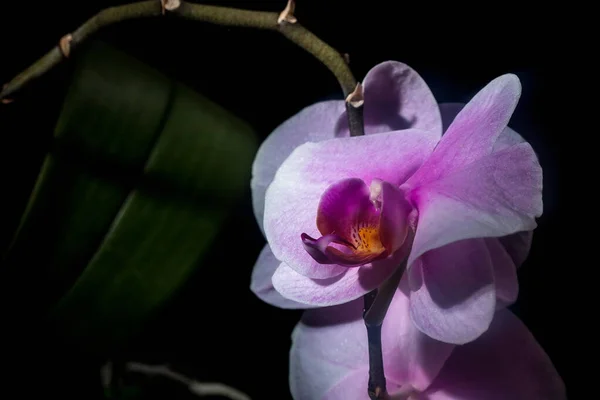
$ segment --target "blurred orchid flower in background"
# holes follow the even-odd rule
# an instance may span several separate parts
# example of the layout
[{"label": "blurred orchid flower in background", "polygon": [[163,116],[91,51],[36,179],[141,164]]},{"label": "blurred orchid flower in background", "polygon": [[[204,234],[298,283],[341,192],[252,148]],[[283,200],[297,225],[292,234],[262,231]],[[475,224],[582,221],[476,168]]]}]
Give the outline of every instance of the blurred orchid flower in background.
[{"label": "blurred orchid flower in background", "polygon": [[[566,396],[564,384],[547,355],[521,321],[507,309],[498,311],[489,329],[476,340],[464,345],[454,345],[437,341],[423,334],[408,319],[409,297],[404,293],[408,291],[408,279],[403,279],[393,299],[382,328],[382,351],[389,399],[432,400],[565,400]],[[293,342],[290,355],[290,387],[295,400],[367,399],[367,385],[369,368],[367,335],[362,318],[362,302],[360,299],[346,304],[306,311],[292,334]]]},{"label": "blurred orchid flower in background", "polygon": [[542,214],[542,172],[534,149],[507,125],[520,97],[521,87],[517,76],[509,74],[494,79],[466,104],[437,104],[428,86],[414,70],[402,63],[390,61],[375,66],[364,79],[364,104],[365,136],[349,137],[343,101],[326,101],[306,108],[279,126],[261,146],[254,162],[252,183],[254,210],[268,243],[256,264],[251,287],[258,296],[277,306],[292,308],[324,307],[350,302],[378,287],[406,260],[411,319],[418,329],[434,339],[460,345],[476,339],[488,329],[496,311],[515,301],[518,291],[516,270],[528,254],[536,218]]}]

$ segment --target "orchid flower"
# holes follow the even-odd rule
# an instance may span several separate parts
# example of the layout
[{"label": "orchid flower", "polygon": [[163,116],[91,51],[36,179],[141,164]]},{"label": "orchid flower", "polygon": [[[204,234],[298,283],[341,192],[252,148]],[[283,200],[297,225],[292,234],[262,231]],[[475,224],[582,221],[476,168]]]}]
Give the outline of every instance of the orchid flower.
[{"label": "orchid flower", "polygon": [[[393,299],[382,327],[382,350],[389,400],[566,400],[564,383],[549,358],[523,323],[507,309],[498,311],[489,329],[476,340],[464,345],[454,345],[437,341],[423,334],[408,319],[409,297],[403,293],[408,289],[408,280],[404,278]],[[290,354],[290,389],[295,400],[349,400],[368,399],[367,390],[369,364],[367,335],[362,318],[362,300],[357,300],[346,304],[306,311],[292,334],[293,343]]]},{"label": "orchid flower", "polygon": [[468,104],[437,104],[428,86],[416,72],[404,64],[390,61],[375,66],[364,78],[364,106],[365,136],[349,137],[343,101],[326,101],[307,107],[277,128],[261,146],[254,162],[252,184],[254,212],[268,242],[255,266],[251,289],[267,302],[284,308],[310,308],[337,305],[352,301],[378,287],[405,261],[409,285],[410,317],[417,328],[432,338],[448,343],[461,344],[475,340],[490,326],[495,312],[516,300],[518,289],[516,270],[528,254],[536,218],[542,214],[542,171],[535,153],[527,142],[507,125],[520,97],[521,87],[517,76],[509,74],[496,78],[475,95]]}]

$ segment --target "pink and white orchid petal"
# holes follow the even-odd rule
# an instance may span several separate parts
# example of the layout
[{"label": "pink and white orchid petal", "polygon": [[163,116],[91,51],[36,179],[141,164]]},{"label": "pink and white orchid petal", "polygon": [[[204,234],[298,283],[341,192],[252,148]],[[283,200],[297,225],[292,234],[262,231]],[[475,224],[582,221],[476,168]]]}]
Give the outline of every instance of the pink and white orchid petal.
[{"label": "pink and white orchid petal", "polygon": [[290,352],[290,387],[292,395],[295,400],[305,400],[324,399],[332,388],[338,383],[359,370],[366,368],[368,377],[368,345],[366,331],[361,319],[363,303],[361,299],[338,306],[322,308],[305,312],[300,323],[296,327],[292,335],[292,346]]},{"label": "pink and white orchid petal", "polygon": [[512,304],[517,300],[519,289],[517,270],[522,264],[527,257],[532,241],[533,231],[526,231],[498,238],[486,238],[485,240],[491,255],[494,267],[494,279],[496,291],[497,303],[497,308],[503,308]]},{"label": "pink and white orchid petal", "polygon": [[341,304],[351,301],[360,297],[381,285],[386,279],[390,277],[401,261],[401,257],[406,257],[399,250],[395,255],[389,258],[371,263],[366,266],[351,268],[344,267],[344,273],[335,277],[324,279],[313,279],[302,275],[283,263],[277,269],[272,279],[273,285],[278,292],[285,297],[294,301],[314,306],[329,306]]},{"label": "pink and white orchid petal", "polygon": [[464,107],[467,104],[463,103],[439,103],[439,107],[442,120],[443,132],[446,132],[458,114]]},{"label": "pink and white orchid petal", "polygon": [[518,79],[512,75],[505,75],[494,80],[482,90],[465,106],[455,103],[440,105],[444,126],[450,125],[432,156],[406,184],[404,189],[413,191],[408,194],[419,210],[419,226],[409,264],[426,251],[459,240],[477,237],[500,237],[535,228],[535,218],[540,216],[543,210],[542,199],[542,171],[534,151],[518,134],[506,126],[519,97],[520,86]]},{"label": "pink and white orchid petal", "polygon": [[261,145],[257,153],[253,164],[251,184],[254,213],[261,230],[263,229],[264,205],[266,191],[273,179],[277,170],[282,163],[296,147],[307,142],[317,142],[337,137],[349,135],[347,131],[339,130],[340,120],[345,118],[345,103],[341,99],[316,103],[303,109],[277,127],[266,139]]},{"label": "pink and white orchid petal", "polygon": [[412,251],[408,261],[410,266],[415,259],[429,250],[434,249],[459,240],[481,237],[500,237],[522,231],[533,230],[536,226],[535,218],[540,216],[543,210],[542,195],[542,171],[536,156],[530,145],[526,143],[520,143],[487,156],[461,170],[408,193],[409,198],[419,211],[418,225]]},{"label": "pink and white orchid petal", "polygon": [[483,239],[473,239],[457,242],[429,251],[420,257],[409,271],[411,317],[418,329],[433,338],[446,343],[463,344],[474,340],[487,330],[494,316],[496,300],[494,284],[494,273],[490,254]]},{"label": "pink and white orchid petal", "polygon": [[377,65],[368,72],[363,81],[364,89],[364,113],[365,129],[367,134],[401,130],[410,128],[431,131],[439,138],[442,133],[442,126],[440,113],[437,102],[428,86],[418,73],[407,65],[396,61],[387,61]]},{"label": "pink and white orchid petal", "polygon": [[500,241],[496,238],[488,238],[484,239],[493,263],[494,279],[496,294],[496,309],[504,308],[515,302],[517,298],[519,289],[517,274],[517,268],[513,260]]},{"label": "pink and white orchid petal", "polygon": [[[514,233],[494,239],[499,241],[512,259],[513,263],[517,268],[523,263],[529,252],[531,245],[533,231],[527,231]],[[518,292],[518,283],[514,280],[517,272],[513,273],[511,264],[503,255],[495,265],[496,274],[504,277],[497,284],[498,295],[502,302],[513,302]],[[516,132],[510,128],[506,127],[493,145],[493,153],[502,152],[509,148],[522,144],[526,141]],[[442,103],[440,107],[445,130],[450,125],[456,116],[462,109],[465,105],[461,103]],[[541,172],[537,165],[537,161],[532,161],[536,168],[533,168],[534,172],[539,171],[540,175],[537,179],[541,192]],[[538,191],[536,196],[540,201],[538,215],[542,212],[540,192]],[[420,251],[418,248],[413,254],[414,259]],[[528,156],[532,159],[533,153],[530,149]],[[446,203],[453,203],[448,198]],[[443,238],[438,234],[438,240]],[[421,224],[421,228],[424,228],[425,224]],[[487,236],[483,232],[481,236]],[[419,240],[423,239],[422,234]],[[525,143],[524,147],[529,147]],[[483,177],[481,179],[485,180],[487,178]],[[421,222],[425,221],[424,217]],[[444,204],[443,200],[440,204]]]},{"label": "pink and white orchid petal", "polygon": [[518,144],[526,142],[524,138],[510,127],[506,127],[493,145],[492,152],[500,151]]},{"label": "pink and white orchid petal", "polygon": [[[518,133],[509,127],[506,127],[502,132],[494,144],[491,152],[495,152],[526,141]],[[460,111],[464,108],[465,104],[463,103],[441,103],[439,106],[442,118],[444,132],[446,131]]]},{"label": "pink and white orchid petal", "polygon": [[523,323],[507,309],[497,313],[489,330],[476,341],[456,348],[433,384],[423,395],[428,400],[543,400],[566,400],[566,391],[564,383],[547,355]]},{"label": "pink and white orchid petal", "polygon": [[533,231],[526,231],[512,234],[507,236],[501,237],[498,239],[512,259],[516,267],[519,268],[523,263],[529,254],[532,242],[533,235]]},{"label": "pink and white orchid petal", "polygon": [[518,102],[521,91],[520,80],[514,74],[506,74],[495,79],[476,94],[473,98],[457,115],[446,131],[432,155],[408,181],[407,185],[412,188],[425,185],[461,170],[491,153],[494,145],[500,135],[506,127]]},{"label": "pink and white orchid petal", "polygon": [[321,196],[330,185],[347,178],[358,178],[368,184],[376,179],[383,180],[395,185],[403,183],[430,154],[437,140],[435,135],[429,131],[409,130],[356,137],[341,138],[314,143],[306,143],[297,148],[282,164],[266,193],[264,227],[267,239],[275,256],[298,272],[308,277],[319,279],[334,277],[346,271],[346,267],[319,264],[306,252],[300,238],[301,232],[317,239],[320,235],[316,223],[318,206]]},{"label": "pink and white orchid petal", "polygon": [[263,301],[269,304],[280,308],[289,309],[305,309],[311,307],[305,304],[295,302],[285,298],[278,293],[273,286],[272,281],[272,277],[281,262],[275,258],[267,244],[260,253],[252,272],[250,289],[255,295]]},{"label": "pink and white orchid petal", "polygon": [[[327,391],[325,395],[319,399],[326,400],[361,400],[368,399],[368,384],[369,370],[368,365],[345,374],[343,378]],[[306,397],[306,399],[317,399],[317,397]]]},{"label": "pink and white orchid petal", "polygon": [[400,283],[399,289],[393,298],[382,326],[382,343],[384,358],[384,367],[387,379],[402,385],[409,385],[418,390],[425,390],[435,379],[455,347],[455,345],[434,340],[417,329],[410,316],[410,304],[409,297],[404,293],[409,293],[409,280],[405,274]]}]

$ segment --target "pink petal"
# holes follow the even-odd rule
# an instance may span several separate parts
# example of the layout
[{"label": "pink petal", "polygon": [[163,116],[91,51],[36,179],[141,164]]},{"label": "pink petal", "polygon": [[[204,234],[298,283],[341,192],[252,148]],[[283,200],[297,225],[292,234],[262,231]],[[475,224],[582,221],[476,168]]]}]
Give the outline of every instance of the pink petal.
[{"label": "pink petal", "polygon": [[299,309],[310,308],[306,304],[298,303],[283,297],[274,289],[272,282],[272,277],[281,262],[274,257],[268,245],[265,245],[256,262],[252,272],[250,289],[255,295],[268,304],[281,308],[288,309]]},{"label": "pink petal", "polygon": [[407,194],[418,210],[419,214],[413,249],[409,258],[409,267],[415,259],[429,250],[460,240],[479,237],[502,237],[516,232],[532,230],[536,227],[535,218],[542,214],[542,171],[533,149],[525,142],[496,152],[464,168]]},{"label": "pink petal", "polygon": [[497,139],[506,127],[519,99],[521,91],[521,86],[517,76],[510,74],[506,74],[495,79],[475,95],[473,99],[460,111],[446,131],[432,155],[410,179],[407,184],[411,187],[419,186],[439,179],[465,167],[474,162],[490,154]]},{"label": "pink petal", "polygon": [[348,136],[348,131],[342,131],[338,128],[340,119],[345,118],[345,106],[344,101],[336,100],[316,103],[303,109],[277,127],[261,145],[257,153],[253,164],[251,185],[253,205],[255,216],[260,227],[263,228],[264,203],[266,190],[272,181],[278,168],[294,149],[305,142],[317,142],[333,138],[337,136]]},{"label": "pink petal", "polygon": [[384,355],[384,367],[387,379],[400,384],[409,384],[420,391],[426,389],[436,377],[455,346],[435,340],[419,331],[412,322],[410,316],[410,304],[409,299],[405,293],[408,293],[408,277],[404,276],[400,283],[399,289],[393,299],[382,327],[382,343]]},{"label": "pink petal", "polygon": [[[512,259],[517,268],[520,267],[528,255],[531,246],[533,231],[525,231],[498,238]],[[506,127],[493,145],[493,152],[500,151],[517,144],[525,142],[525,140],[515,131],[509,127]],[[439,106],[443,121],[444,131],[450,126],[456,116],[464,107],[465,103],[441,103]]]},{"label": "pink petal", "polygon": [[[506,127],[495,142],[492,149],[492,152],[498,151],[526,141],[518,133],[509,127]],[[446,131],[460,111],[464,108],[465,104],[463,103],[441,103],[439,106],[442,118],[444,132]]]},{"label": "pink petal", "polygon": [[400,250],[394,256],[384,260],[376,261],[369,265],[356,268],[344,268],[344,273],[332,278],[322,279],[313,279],[302,275],[283,263],[278,268],[273,276],[272,281],[275,289],[285,297],[294,301],[314,306],[328,306],[342,304],[358,298],[376,288],[391,275],[401,262],[401,257],[406,257]]},{"label": "pink petal", "polygon": [[487,238],[484,239],[493,263],[494,277],[494,281],[497,301],[496,308],[504,308],[516,301],[518,294],[519,287],[515,263],[499,240],[496,238]]},{"label": "pink petal", "polygon": [[518,144],[525,142],[525,139],[515,131],[509,127],[506,127],[498,138],[493,145],[492,152],[500,151]]},{"label": "pink petal", "polygon": [[[367,366],[348,373],[338,382],[332,387],[331,387],[323,397],[318,399],[327,400],[364,400],[368,399],[368,366]],[[319,397],[307,397],[305,398],[313,400]]]},{"label": "pink petal", "polygon": [[466,103],[439,103],[439,107],[442,120],[443,131],[445,133],[458,114],[464,107]]},{"label": "pink petal", "polygon": [[[476,237],[499,236],[499,239],[487,239],[491,247],[496,288],[499,308],[515,302],[518,292],[518,285],[515,265],[519,267],[527,256],[531,242],[531,231],[517,232],[536,227],[533,218],[542,214],[541,191],[541,170],[533,151],[518,134],[506,127],[493,146],[493,153],[462,171],[416,190],[415,200],[420,213],[417,231],[409,263],[428,250],[459,240]],[[450,103],[440,105],[444,124],[448,125],[464,105]]]},{"label": "pink petal", "polygon": [[511,258],[516,267],[519,268],[528,256],[531,246],[533,235],[533,231],[525,231],[502,237],[499,238],[499,240]]},{"label": "pink petal", "polygon": [[439,138],[442,133],[441,119],[437,102],[428,86],[418,73],[405,64],[394,61],[386,61],[372,68],[364,78],[364,117],[367,133],[379,133],[406,129],[410,128],[431,131]]},{"label": "pink petal", "polygon": [[492,259],[483,239],[474,239],[466,241],[460,241],[428,252],[418,259],[409,271],[410,291],[410,308],[412,320],[419,329],[432,338],[448,343],[463,344],[474,340],[487,330],[494,315],[496,300]]},{"label": "pink petal", "polygon": [[326,398],[326,394],[338,383],[359,370],[368,368],[368,345],[366,331],[361,319],[363,303],[362,299],[339,306],[306,311],[301,321],[296,327],[292,335],[292,345],[290,353],[290,389],[295,400],[310,400]]},{"label": "pink petal", "polygon": [[407,130],[357,137],[342,138],[313,143],[307,143],[299,147],[283,162],[266,194],[264,226],[267,239],[275,256],[290,267],[302,274],[312,278],[321,279],[337,276],[347,269],[337,265],[323,265],[316,262],[305,250],[299,235],[304,232],[312,237],[320,237],[316,224],[317,211],[320,199],[329,186],[343,179],[358,178],[369,184],[375,179],[383,180],[395,185],[403,183],[419,166],[431,152],[436,142],[436,135],[430,132],[414,130]]},{"label": "pink petal", "polygon": [[424,394],[428,400],[543,400],[566,400],[566,391],[564,383],[547,355],[523,323],[508,310],[503,310],[498,312],[489,330],[476,341],[457,348],[452,354],[432,386]]},{"label": "pink petal", "polygon": [[494,280],[496,291],[497,302],[496,307],[501,308],[507,307],[517,300],[519,289],[517,271],[527,256],[531,245],[533,231],[526,231],[498,238],[486,238],[485,240],[493,262],[494,270]]}]

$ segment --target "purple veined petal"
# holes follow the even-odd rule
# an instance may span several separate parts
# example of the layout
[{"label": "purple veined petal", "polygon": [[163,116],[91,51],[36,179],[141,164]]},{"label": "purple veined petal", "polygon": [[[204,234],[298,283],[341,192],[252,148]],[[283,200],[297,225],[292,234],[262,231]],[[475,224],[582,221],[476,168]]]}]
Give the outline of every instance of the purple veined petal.
[{"label": "purple veined petal", "polygon": [[[506,127],[502,132],[494,144],[491,152],[496,152],[520,143],[525,142],[525,140],[515,131],[509,127]],[[439,106],[442,118],[443,126],[443,131],[445,132],[458,114],[463,109],[465,105],[464,103],[441,103]]]},{"label": "purple veined petal", "polygon": [[274,288],[272,282],[272,277],[281,262],[274,257],[268,245],[265,245],[256,262],[252,272],[250,289],[255,295],[263,301],[269,304],[280,308],[289,309],[305,309],[310,307],[310,306],[287,299],[280,295]]},{"label": "purple veined petal", "polygon": [[495,79],[476,94],[473,98],[458,114],[445,132],[432,155],[408,181],[406,185],[412,188],[426,184],[453,173],[490,154],[496,141],[507,125],[518,102],[521,91],[521,85],[519,80],[514,74],[506,74]]},{"label": "purple veined petal", "polygon": [[544,400],[566,400],[566,391],[564,383],[547,355],[523,323],[508,310],[502,310],[497,312],[490,329],[474,342],[456,348],[432,386],[425,392],[425,398],[429,400]]},{"label": "purple veined petal", "polygon": [[430,251],[421,256],[408,271],[410,288],[410,309],[412,320],[420,331],[437,340],[448,343],[463,344],[474,340],[487,330],[494,316],[496,300],[492,259],[483,239],[472,239],[453,243]]},{"label": "purple veined petal", "polygon": [[411,128],[430,131],[436,135],[438,140],[442,133],[442,127],[440,113],[437,102],[428,86],[418,73],[407,65],[396,61],[386,61],[375,66],[368,72],[363,81],[364,89],[364,112],[365,130],[367,134],[402,130]]},{"label": "purple veined petal", "polygon": [[375,179],[383,180],[395,185],[401,184],[413,173],[430,153],[438,140],[432,132],[412,130],[357,137],[342,138],[301,145],[283,162],[266,194],[264,226],[267,239],[275,256],[299,273],[315,279],[323,279],[336,276],[344,272],[347,268],[336,265],[323,265],[316,262],[306,251],[300,239],[300,234],[305,233],[314,238],[321,236],[316,224],[317,214],[320,198],[330,185],[347,178],[358,178],[369,184]]},{"label": "purple veined petal", "polygon": [[388,258],[376,261],[370,264],[356,268],[344,268],[344,273],[334,277],[325,279],[312,279],[300,274],[284,263],[278,267],[272,279],[273,286],[283,296],[291,300],[313,306],[323,307],[343,304],[358,298],[378,287],[391,276],[394,271],[407,256],[401,249]]},{"label": "purple veined petal", "polygon": [[514,261],[501,243],[498,238],[488,238],[484,239],[492,260],[494,275],[494,281],[496,293],[496,309],[504,308],[515,302],[517,298],[519,289],[516,267]]},{"label": "purple veined petal", "polygon": [[264,202],[267,188],[272,181],[278,168],[294,149],[305,142],[318,142],[336,137],[349,135],[347,131],[340,131],[337,127],[340,119],[345,111],[344,100],[333,100],[316,103],[303,109],[277,127],[260,146],[253,163],[251,184],[254,213],[261,230],[263,230]]},{"label": "purple veined petal", "polygon": [[535,218],[543,213],[542,192],[542,171],[533,149],[526,143],[520,143],[487,156],[463,169],[418,189],[408,192],[407,196],[420,212],[412,251],[408,261],[409,269],[414,260],[429,250],[460,240],[481,237],[500,237],[523,231],[533,230],[536,226]]},{"label": "purple veined petal", "polygon": [[421,391],[426,389],[434,380],[455,347],[455,345],[435,340],[421,332],[412,321],[410,315],[410,303],[409,298],[405,293],[409,292],[409,277],[405,275],[400,282],[399,289],[393,298],[382,326],[382,344],[384,356],[384,370],[388,379],[401,385],[409,385]]}]

